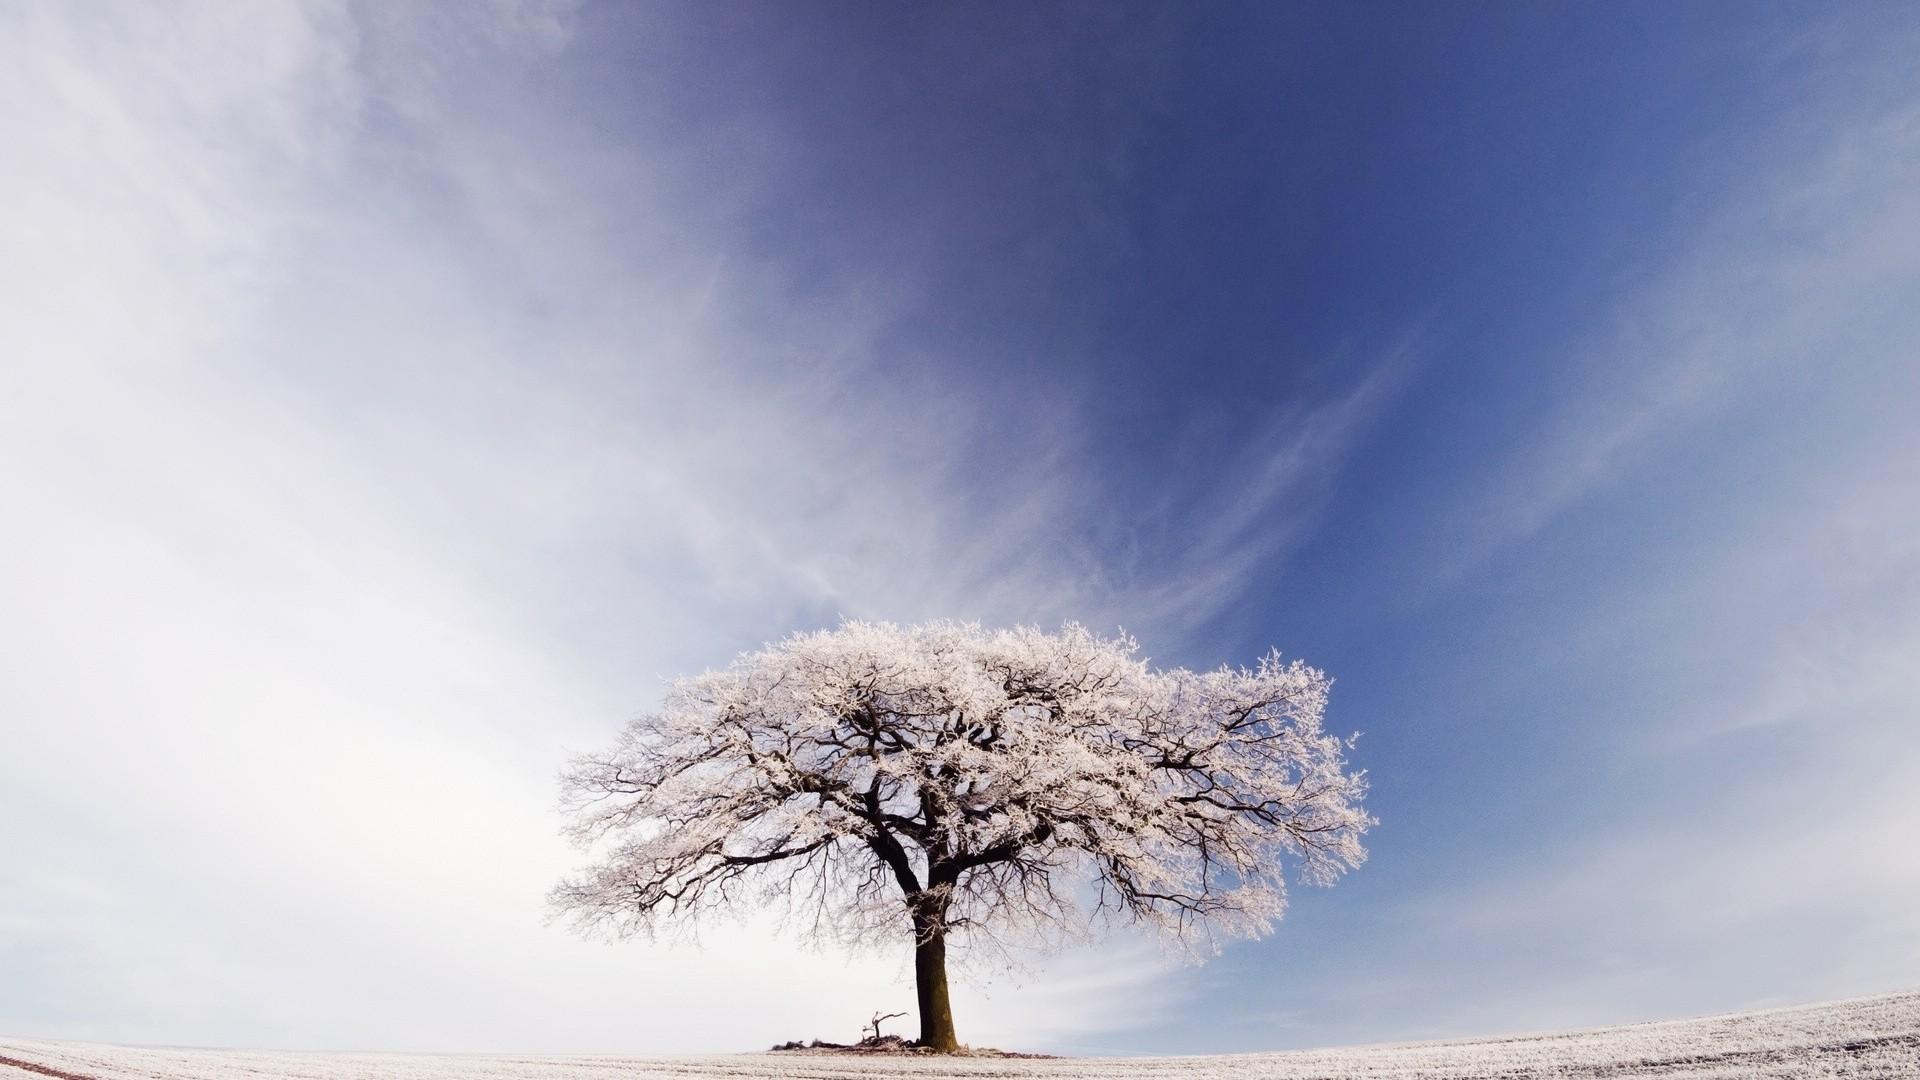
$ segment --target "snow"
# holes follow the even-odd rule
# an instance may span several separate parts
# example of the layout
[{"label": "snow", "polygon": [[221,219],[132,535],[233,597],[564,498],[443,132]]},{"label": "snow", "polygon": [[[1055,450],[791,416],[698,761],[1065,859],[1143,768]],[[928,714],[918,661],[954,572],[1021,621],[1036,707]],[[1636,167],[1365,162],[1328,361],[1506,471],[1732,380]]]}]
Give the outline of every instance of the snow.
[{"label": "snow", "polygon": [[1285,910],[1288,864],[1299,880],[1325,886],[1364,861],[1366,777],[1346,767],[1347,743],[1322,729],[1330,679],[1321,671],[1270,652],[1254,669],[1153,670],[1131,637],[1102,638],[1071,622],[1057,632],[940,621],[911,627],[851,620],[835,630],[796,635],[717,670],[675,682],[659,711],[634,719],[611,750],[576,758],[562,782],[568,835],[595,858],[553,892],[553,904],[585,932],[622,936],[681,925],[707,910],[773,904],[802,912],[807,930],[849,945],[953,935],[958,946],[984,939],[1044,942],[1089,922],[1088,914],[1115,914],[1211,946],[1213,933],[1264,935]]},{"label": "snow", "polygon": [[141,1048],[0,1038],[0,1080],[48,1076],[3,1062],[26,1063],[85,1080],[508,1080],[664,1080],[699,1077],[785,1078],[964,1077],[1148,1080],[1254,1078],[1273,1080],[1516,1080],[1529,1077],[1579,1078],[1682,1077],[1697,1080],[1821,1077],[1875,1078],[1920,1077],[1920,991],[1817,1005],[1554,1034],[1222,1056],[1143,1058],[996,1059],[883,1057],[869,1058],[758,1054],[669,1059],[326,1054]]}]

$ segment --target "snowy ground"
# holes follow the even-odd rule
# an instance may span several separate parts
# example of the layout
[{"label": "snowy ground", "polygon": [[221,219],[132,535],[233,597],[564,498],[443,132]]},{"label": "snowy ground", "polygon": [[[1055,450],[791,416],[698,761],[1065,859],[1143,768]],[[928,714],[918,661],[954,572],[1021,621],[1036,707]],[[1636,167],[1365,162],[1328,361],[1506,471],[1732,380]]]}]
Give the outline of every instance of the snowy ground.
[{"label": "snowy ground", "polygon": [[53,1076],[84,1080],[509,1080],[664,1080],[694,1077],[840,1078],[915,1077],[1093,1078],[1210,1080],[1226,1078],[1416,1080],[1667,1077],[1705,1078],[1920,1077],[1920,991],[1812,1006],[1567,1033],[1449,1042],[1415,1043],[1211,1057],[1035,1060],[882,1057],[868,1058],[759,1054],[679,1059],[420,1056],[141,1049],[92,1044],[0,1039],[0,1080]]}]

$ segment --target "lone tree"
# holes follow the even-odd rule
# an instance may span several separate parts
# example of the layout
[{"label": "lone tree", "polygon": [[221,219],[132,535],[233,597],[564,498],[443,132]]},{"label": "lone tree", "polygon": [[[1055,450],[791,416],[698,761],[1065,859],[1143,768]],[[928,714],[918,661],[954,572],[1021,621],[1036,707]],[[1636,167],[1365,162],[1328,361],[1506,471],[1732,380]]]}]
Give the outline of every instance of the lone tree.
[{"label": "lone tree", "polygon": [[1056,633],[943,622],[911,627],[849,621],[836,630],[796,635],[719,670],[675,682],[659,712],[632,721],[610,751],[576,758],[562,775],[566,833],[593,855],[593,863],[552,890],[551,903],[585,933],[628,937],[726,906],[773,901],[812,933],[860,944],[911,932],[922,1046],[957,1050],[947,982],[947,946],[1047,938],[1116,917],[1157,926],[1185,942],[1217,931],[1258,937],[1285,909],[1284,860],[1296,862],[1301,879],[1325,885],[1364,860],[1364,774],[1347,770],[1343,743],[1320,728],[1330,680],[1321,671],[1268,654],[1255,669],[1151,670],[1129,637],[1101,638],[1072,623]]}]

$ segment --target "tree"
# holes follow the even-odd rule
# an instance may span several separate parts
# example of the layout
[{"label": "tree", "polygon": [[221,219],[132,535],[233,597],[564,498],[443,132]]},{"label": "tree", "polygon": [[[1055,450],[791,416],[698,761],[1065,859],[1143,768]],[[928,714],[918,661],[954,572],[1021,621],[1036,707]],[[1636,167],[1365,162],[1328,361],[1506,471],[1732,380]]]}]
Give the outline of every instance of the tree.
[{"label": "tree", "polygon": [[551,904],[586,934],[648,934],[713,909],[772,900],[813,935],[860,943],[912,935],[921,1044],[944,1052],[958,1048],[948,995],[947,946],[1041,939],[1117,917],[1153,925],[1188,943],[1220,933],[1265,935],[1286,906],[1283,861],[1296,862],[1301,879],[1325,885],[1363,861],[1365,775],[1347,770],[1345,743],[1320,728],[1330,680],[1320,671],[1270,652],[1254,669],[1151,670],[1130,637],[1101,638],[1072,623],[1055,633],[944,622],[911,627],[849,621],[836,630],[796,635],[717,670],[674,682],[660,710],[631,722],[610,751],[574,758],[561,779],[567,835],[592,854],[593,863],[552,890]]}]

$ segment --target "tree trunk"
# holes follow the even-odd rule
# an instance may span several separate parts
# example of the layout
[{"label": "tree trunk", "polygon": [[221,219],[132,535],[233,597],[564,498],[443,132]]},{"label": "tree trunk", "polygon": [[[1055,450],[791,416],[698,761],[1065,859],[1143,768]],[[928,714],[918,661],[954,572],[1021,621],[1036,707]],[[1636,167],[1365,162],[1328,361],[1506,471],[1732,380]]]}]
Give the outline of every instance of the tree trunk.
[{"label": "tree trunk", "polygon": [[920,1022],[920,1044],[940,1052],[951,1052],[959,1049],[951,1013],[946,967],[945,930],[944,919],[938,916],[929,919],[916,915],[915,971]]}]

